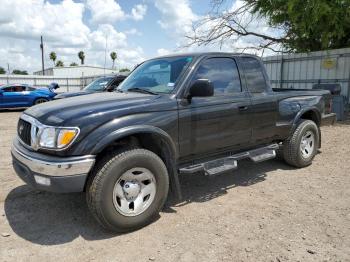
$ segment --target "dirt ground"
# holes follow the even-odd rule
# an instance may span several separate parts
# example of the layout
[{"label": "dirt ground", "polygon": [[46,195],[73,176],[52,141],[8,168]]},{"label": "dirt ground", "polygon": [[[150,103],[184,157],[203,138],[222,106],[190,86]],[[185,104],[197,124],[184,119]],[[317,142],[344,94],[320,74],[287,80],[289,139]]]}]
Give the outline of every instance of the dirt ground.
[{"label": "dirt ground", "polygon": [[196,175],[180,177],[184,193],[184,202],[177,204],[168,204],[156,222],[136,232],[119,235],[111,234],[102,230],[89,214],[83,194],[54,194],[35,191],[25,185],[15,174],[11,165],[10,150],[11,142],[15,135],[17,119],[21,112],[0,112],[0,261],[182,261],[350,261],[350,122],[322,128],[323,145],[312,166],[302,169],[294,169],[277,160],[268,161],[260,164],[252,164],[246,161],[239,164],[240,168],[233,172],[215,177]]}]

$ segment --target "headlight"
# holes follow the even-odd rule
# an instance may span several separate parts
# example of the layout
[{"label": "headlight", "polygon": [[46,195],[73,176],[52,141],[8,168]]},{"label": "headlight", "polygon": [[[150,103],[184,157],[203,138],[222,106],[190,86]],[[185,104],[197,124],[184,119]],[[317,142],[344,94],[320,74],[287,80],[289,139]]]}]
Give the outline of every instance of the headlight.
[{"label": "headlight", "polygon": [[64,128],[48,127],[44,127],[40,135],[39,140],[39,146],[43,148],[61,149],[69,145],[75,138],[78,134],[79,129],[77,128]]},{"label": "headlight", "polygon": [[52,127],[47,127],[42,130],[42,131],[39,142],[40,147],[54,148],[55,146],[56,140],[56,129]]}]

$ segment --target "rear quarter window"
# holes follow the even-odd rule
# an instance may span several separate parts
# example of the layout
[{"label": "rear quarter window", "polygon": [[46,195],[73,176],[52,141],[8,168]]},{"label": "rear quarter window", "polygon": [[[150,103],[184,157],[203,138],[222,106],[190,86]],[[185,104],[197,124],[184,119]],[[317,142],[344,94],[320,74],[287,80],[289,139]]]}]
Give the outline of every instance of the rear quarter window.
[{"label": "rear quarter window", "polygon": [[248,90],[252,93],[261,93],[265,92],[267,88],[266,81],[264,74],[263,69],[260,63],[257,59],[250,57],[243,57],[241,61],[242,61],[244,71]]}]

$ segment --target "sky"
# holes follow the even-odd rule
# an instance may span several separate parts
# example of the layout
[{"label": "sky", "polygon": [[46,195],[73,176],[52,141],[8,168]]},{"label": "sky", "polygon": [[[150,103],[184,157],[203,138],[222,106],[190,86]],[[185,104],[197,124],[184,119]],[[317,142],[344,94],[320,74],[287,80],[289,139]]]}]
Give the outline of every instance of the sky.
[{"label": "sky", "polygon": [[[203,50],[220,51],[218,46],[184,48],[185,38],[192,30],[192,24],[200,18],[206,15],[211,8],[211,0],[78,0],[1,0],[0,11],[0,66],[6,69],[8,63],[11,71],[17,69],[26,70],[30,73],[41,70],[40,36],[43,35],[44,43],[45,68],[52,67],[53,63],[49,58],[49,53],[53,51],[57,53],[57,60],[62,60],[66,66],[73,62],[80,63],[77,54],[81,49],[86,53],[85,65],[112,67],[112,61],[109,55],[114,50],[118,56],[116,63],[117,68],[133,68],[136,64],[153,57],[170,53]],[[224,46],[221,51],[228,51],[232,47]],[[234,5],[240,1],[232,1]],[[105,61],[105,49],[107,56]]]}]

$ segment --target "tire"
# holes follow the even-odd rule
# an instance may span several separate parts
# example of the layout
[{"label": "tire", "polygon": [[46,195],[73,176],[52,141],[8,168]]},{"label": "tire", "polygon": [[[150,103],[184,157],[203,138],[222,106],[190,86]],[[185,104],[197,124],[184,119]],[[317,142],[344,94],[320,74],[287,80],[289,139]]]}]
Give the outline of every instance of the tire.
[{"label": "tire", "polygon": [[[92,214],[102,226],[108,230],[116,232],[126,232],[136,230],[149,224],[157,218],[167,198],[169,187],[169,179],[167,169],[164,163],[157,155],[150,151],[143,149],[134,148],[115,152],[111,155],[101,160],[96,166],[87,185],[86,196],[88,206]],[[148,179],[143,181],[144,177]],[[147,195],[149,190],[151,193]],[[136,203],[142,203],[141,205]]]},{"label": "tire", "polygon": [[312,161],[316,154],[319,147],[319,138],[320,136],[319,129],[316,124],[316,123],[310,120],[302,120],[297,127],[291,137],[286,140],[283,144],[283,153],[284,159],[289,165],[300,168],[308,166],[312,163]]},{"label": "tire", "polygon": [[38,98],[34,101],[34,105],[37,105],[43,103],[48,102],[48,99],[44,98]]}]

